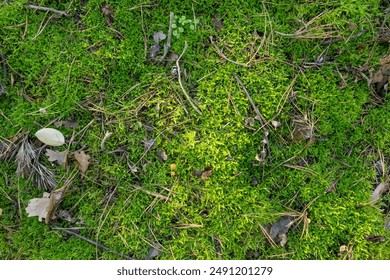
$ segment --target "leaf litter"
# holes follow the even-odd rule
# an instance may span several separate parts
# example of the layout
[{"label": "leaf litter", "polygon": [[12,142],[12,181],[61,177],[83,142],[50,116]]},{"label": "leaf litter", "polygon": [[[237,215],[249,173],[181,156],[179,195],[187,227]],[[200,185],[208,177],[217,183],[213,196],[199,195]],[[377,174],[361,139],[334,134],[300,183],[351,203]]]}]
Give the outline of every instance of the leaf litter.
[{"label": "leaf litter", "polygon": [[90,164],[90,159],[92,158],[83,151],[80,152],[76,152],[74,153],[74,157],[78,164],[79,168],[83,174],[87,171]]},{"label": "leaf litter", "polygon": [[67,186],[62,187],[62,188],[55,190],[50,193],[44,192],[42,198],[34,198],[29,201],[28,205],[25,209],[29,217],[38,216],[38,220],[41,221],[44,219],[46,224],[49,224],[52,218],[57,207],[62,200],[66,191]]},{"label": "leaf litter", "polygon": [[62,165],[65,164],[66,160],[67,160],[67,156],[69,152],[68,150],[62,151],[64,152],[59,152],[54,150],[48,149],[46,149],[46,156],[47,156],[49,161],[57,163],[58,165]]}]

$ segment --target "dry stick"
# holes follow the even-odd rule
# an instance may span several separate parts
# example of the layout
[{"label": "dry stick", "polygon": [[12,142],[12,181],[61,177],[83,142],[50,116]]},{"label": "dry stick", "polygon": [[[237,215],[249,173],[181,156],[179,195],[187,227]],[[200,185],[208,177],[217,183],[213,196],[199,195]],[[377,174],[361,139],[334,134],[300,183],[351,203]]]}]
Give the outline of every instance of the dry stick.
[{"label": "dry stick", "polygon": [[160,59],[158,63],[161,63],[166,57],[168,53],[169,49],[171,45],[172,29],[173,22],[174,18],[174,13],[172,12],[170,12],[170,20],[168,33],[167,42],[164,46],[164,53],[162,57]]},{"label": "dry stick", "polygon": [[[362,35],[368,32],[368,31],[366,28],[365,30],[361,30],[361,31],[354,35],[350,35],[347,39],[346,41],[348,41],[352,39],[354,39],[361,36]],[[342,38],[334,38],[336,39],[332,39],[321,42],[320,45],[329,45],[340,41],[344,39]]]},{"label": "dry stick", "polygon": [[269,141],[268,137],[269,133],[266,127],[266,122],[262,116],[259,110],[253,101],[249,93],[244,85],[237,75],[234,72],[233,75],[245,93],[247,98],[250,103],[252,108],[256,114],[256,118],[260,123],[262,127],[262,129],[264,133],[264,140],[262,141],[263,145],[261,153],[261,160],[264,161],[267,155]]},{"label": "dry stick", "polygon": [[62,11],[51,8],[40,6],[30,5],[25,6],[30,9],[40,10],[42,11],[46,11],[59,14],[67,17],[72,16],[65,11]]},{"label": "dry stick", "polygon": [[210,40],[214,48],[219,56],[227,61],[232,63],[243,67],[250,68],[250,65],[249,65],[242,63],[234,61],[228,58],[218,47],[214,42],[212,36],[209,36]]},{"label": "dry stick", "polygon": [[198,109],[193,101],[184,88],[181,79],[181,71],[179,62],[181,58],[185,52],[187,48],[187,43],[185,40],[185,45],[183,50],[181,54],[176,61],[176,65],[178,73],[178,80],[181,88],[186,98],[195,111],[199,114],[202,115],[202,112]]},{"label": "dry stick", "polygon": [[99,243],[89,239],[83,236],[76,233],[65,228],[61,228],[56,226],[52,226],[52,228],[57,230],[61,230],[68,234],[72,235],[81,239],[88,242],[89,243],[107,251],[115,254],[125,259],[131,260],[135,260],[134,259],[128,256],[115,251]]}]

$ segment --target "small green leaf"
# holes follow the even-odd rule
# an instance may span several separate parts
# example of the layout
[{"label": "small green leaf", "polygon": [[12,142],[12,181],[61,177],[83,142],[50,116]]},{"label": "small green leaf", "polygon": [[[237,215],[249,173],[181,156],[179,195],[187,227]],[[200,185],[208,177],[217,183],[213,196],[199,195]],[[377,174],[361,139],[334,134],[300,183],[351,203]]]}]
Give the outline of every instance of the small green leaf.
[{"label": "small green leaf", "polygon": [[184,32],[184,28],[180,27],[178,28],[179,32],[183,33]]},{"label": "small green leaf", "polygon": [[172,28],[177,28],[177,24],[173,23],[175,24],[172,24]]},{"label": "small green leaf", "polygon": [[192,30],[196,29],[195,28],[195,27],[192,23],[190,26],[191,31]]}]

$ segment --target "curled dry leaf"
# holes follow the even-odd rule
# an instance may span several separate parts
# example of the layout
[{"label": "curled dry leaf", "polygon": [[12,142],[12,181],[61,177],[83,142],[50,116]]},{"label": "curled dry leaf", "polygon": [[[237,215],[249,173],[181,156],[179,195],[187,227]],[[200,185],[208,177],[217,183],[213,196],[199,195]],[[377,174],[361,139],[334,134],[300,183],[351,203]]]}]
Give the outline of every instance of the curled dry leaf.
[{"label": "curled dry leaf", "polygon": [[156,154],[159,159],[163,162],[167,161],[168,157],[165,151],[157,151]]},{"label": "curled dry leaf", "polygon": [[380,97],[384,97],[385,94],[388,90],[389,83],[390,77],[390,54],[381,58],[381,65],[379,69],[374,73],[370,83],[373,87],[375,91]]},{"label": "curled dry leaf", "polygon": [[38,220],[41,221],[44,219],[46,224],[49,224],[52,217],[58,205],[61,201],[66,191],[66,187],[62,187],[62,188],[55,190],[50,193],[44,192],[42,198],[35,198],[30,200],[27,207],[25,209],[29,217],[38,216]]},{"label": "curled dry leaf", "polygon": [[205,180],[212,176],[212,168],[213,167],[209,166],[207,167],[202,170],[195,170],[193,173],[193,175],[198,177],[202,180]]},{"label": "curled dry leaf", "polygon": [[47,156],[49,161],[57,163],[58,165],[62,165],[66,162],[67,156],[69,152],[70,151],[66,150],[62,152],[55,151],[50,149],[46,149],[46,156]]},{"label": "curled dry leaf", "polygon": [[27,207],[25,209],[28,215],[28,217],[37,216],[39,221],[42,221],[42,219],[46,219],[46,217],[48,213],[48,207],[50,199],[50,193],[44,192],[43,194],[43,198],[35,198],[30,200]]},{"label": "curled dry leaf", "polygon": [[47,145],[54,146],[60,146],[64,144],[65,143],[65,139],[62,133],[59,131],[55,129],[51,128],[43,128],[36,132],[35,135],[41,142]]},{"label": "curled dry leaf", "polygon": [[382,194],[389,190],[390,185],[389,182],[382,182],[377,186],[372,194],[372,196],[371,201],[374,202],[378,200]]},{"label": "curled dry leaf", "polygon": [[92,158],[83,151],[79,152],[75,152],[74,155],[75,158],[78,163],[80,170],[84,173],[86,172],[88,168],[90,163],[90,158]]}]

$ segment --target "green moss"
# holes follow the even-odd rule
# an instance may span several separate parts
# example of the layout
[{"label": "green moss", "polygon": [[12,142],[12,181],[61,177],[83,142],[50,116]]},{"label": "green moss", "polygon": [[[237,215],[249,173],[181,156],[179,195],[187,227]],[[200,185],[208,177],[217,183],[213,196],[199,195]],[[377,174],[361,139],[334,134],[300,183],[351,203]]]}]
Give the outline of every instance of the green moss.
[{"label": "green moss", "polygon": [[[384,20],[379,0],[339,2],[295,1],[291,3],[247,1],[226,1],[216,4],[211,1],[160,1],[156,6],[131,6],[125,1],[109,1],[114,10],[114,23],[109,27],[99,8],[104,1],[91,0],[86,3],[73,3],[70,12],[74,17],[55,16],[48,21],[52,14],[24,8],[26,1],[9,1],[0,3],[0,53],[5,56],[8,74],[4,82],[8,94],[0,97],[1,137],[10,138],[21,129],[32,135],[42,126],[51,126],[54,120],[78,120],[78,129],[59,127],[68,141],[74,135],[70,151],[84,150],[92,159],[87,174],[77,176],[59,208],[69,210],[82,228],[79,233],[116,251],[140,259],[144,259],[151,244],[158,242],[164,247],[159,259],[217,259],[220,253],[223,259],[340,259],[340,245],[350,246],[354,259],[390,259],[389,232],[384,229],[387,194],[375,205],[368,204],[377,178],[374,164],[382,154],[387,164],[390,153],[389,98],[379,105],[372,104],[370,89],[355,70],[365,65],[378,66],[379,59],[387,53],[388,46],[375,42],[377,28]],[[24,212],[29,200],[43,195],[30,181],[15,176],[16,163],[1,161],[0,166],[0,207],[3,211],[0,221],[0,259],[118,259],[118,255],[100,249],[74,236],[70,236],[30,217]],[[161,30],[168,33],[169,11],[189,19],[200,19],[195,29],[186,28],[179,38],[173,37],[170,50],[180,54],[186,42],[189,46],[180,61],[184,88],[202,111],[202,115],[197,115],[185,97],[177,80],[171,73],[172,63],[158,65],[147,58],[153,32]],[[302,211],[312,202],[307,210],[308,236],[301,223],[289,232],[286,246],[269,247],[261,228],[276,221],[283,212]],[[267,161],[260,165],[255,156],[261,153],[264,136],[259,121],[252,126],[247,121],[256,115],[233,74],[240,78],[266,121],[279,120],[281,128],[267,127],[269,142]],[[293,119],[306,117],[314,127],[314,139],[297,142],[292,139]],[[309,38],[297,38],[276,33],[292,34],[323,12],[310,26]],[[323,45],[329,31],[338,38],[348,38],[363,29],[368,31],[359,37]],[[51,166],[61,187],[68,175],[66,167]],[[40,1],[39,5],[65,10],[71,2]],[[319,68],[306,66],[324,53],[331,59]],[[222,59],[209,37],[230,60],[249,64],[249,69]],[[204,181],[193,172],[209,167],[213,174]],[[366,239],[371,234],[385,237],[385,243],[372,243]],[[59,219],[53,222],[59,227],[71,227],[75,224]],[[149,139],[156,140],[153,149],[146,152],[144,143]],[[156,155],[156,151],[165,151],[168,158],[164,163]],[[218,32],[214,26],[217,14],[223,26]],[[106,132],[111,133],[102,152],[101,145]],[[329,193],[325,192],[334,181],[337,189]],[[74,168],[70,157],[68,168]],[[42,163],[49,165],[42,154]],[[38,113],[44,107],[47,114]]]}]

